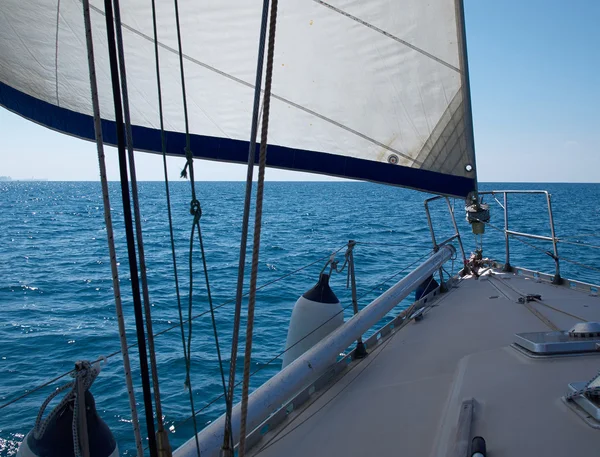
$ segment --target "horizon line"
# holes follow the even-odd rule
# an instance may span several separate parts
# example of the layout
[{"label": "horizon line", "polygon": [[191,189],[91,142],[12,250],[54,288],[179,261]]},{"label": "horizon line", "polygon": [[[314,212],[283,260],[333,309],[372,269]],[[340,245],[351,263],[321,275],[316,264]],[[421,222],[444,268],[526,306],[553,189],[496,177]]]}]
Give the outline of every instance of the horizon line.
[{"label": "horizon line", "polygon": [[[351,183],[378,184],[392,187],[404,187],[398,185],[392,185],[381,183],[375,183],[367,181],[345,179],[343,180],[315,180],[308,179],[304,180],[265,180],[265,182],[284,183],[331,183],[346,184]],[[509,184],[600,184],[600,181],[595,182],[581,181],[524,181],[494,180],[492,181],[478,181],[479,184],[492,184],[496,183]],[[11,182],[70,182],[75,183],[79,182],[83,183],[100,182],[100,180],[71,180],[40,178],[14,178],[7,176],[1,176],[0,178],[10,178],[5,180],[0,179],[0,183]],[[211,183],[245,183],[245,180],[196,180],[196,182]],[[169,180],[169,183],[186,183],[190,180],[181,178],[177,180]],[[159,182],[163,184],[164,180],[153,179],[149,180],[137,180],[137,182]],[[107,181],[117,183],[121,181],[112,179]]]}]

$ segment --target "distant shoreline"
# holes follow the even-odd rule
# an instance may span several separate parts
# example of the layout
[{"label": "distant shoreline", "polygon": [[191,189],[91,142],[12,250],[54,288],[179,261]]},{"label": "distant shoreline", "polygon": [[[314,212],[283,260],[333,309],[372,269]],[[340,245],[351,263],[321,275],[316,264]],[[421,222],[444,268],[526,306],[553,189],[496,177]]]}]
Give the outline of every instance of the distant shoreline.
[{"label": "distant shoreline", "polygon": [[[41,182],[48,182],[49,180],[45,178],[13,178],[9,176],[0,176],[0,182],[19,182],[23,181],[30,182],[34,181]],[[54,181],[57,182],[65,182],[63,181]]]}]

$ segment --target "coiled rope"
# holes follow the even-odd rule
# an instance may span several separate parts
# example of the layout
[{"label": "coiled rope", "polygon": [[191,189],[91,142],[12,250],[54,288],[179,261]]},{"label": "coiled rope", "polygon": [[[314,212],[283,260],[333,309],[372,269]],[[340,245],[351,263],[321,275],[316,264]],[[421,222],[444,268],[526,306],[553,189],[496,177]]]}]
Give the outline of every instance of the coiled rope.
[{"label": "coiled rope", "polygon": [[[89,450],[82,449],[80,433],[88,434],[86,429],[80,425],[85,422],[83,417],[79,417],[80,406],[80,402],[85,402],[85,398],[80,398],[81,393],[88,391],[101,370],[99,362],[92,365],[89,361],[77,361],[76,368],[72,376],[76,379],[57,389],[45,400],[40,409],[37,416],[33,431],[34,438],[38,440],[42,439],[49,425],[55,417],[68,403],[73,402],[73,414],[72,427],[73,441],[75,457],[81,457],[82,453],[89,455]],[[51,401],[57,396],[68,389],[71,389],[60,402],[51,412],[46,419],[42,419],[46,408]],[[83,441],[87,442],[87,437],[83,437]]]}]

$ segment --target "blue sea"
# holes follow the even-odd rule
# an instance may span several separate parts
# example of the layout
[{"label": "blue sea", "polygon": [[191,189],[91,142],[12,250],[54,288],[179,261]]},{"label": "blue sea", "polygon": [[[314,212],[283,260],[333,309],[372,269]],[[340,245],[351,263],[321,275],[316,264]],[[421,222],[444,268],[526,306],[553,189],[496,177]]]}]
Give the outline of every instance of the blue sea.
[{"label": "blue sea", "polygon": [[[94,360],[120,349],[99,182],[0,182],[0,373],[0,405],[71,369],[78,359]],[[360,242],[355,251],[356,270],[361,308],[393,283],[380,283],[427,255],[432,245],[423,205],[426,194],[381,185],[351,182],[270,182],[266,183],[259,275],[261,285],[327,256],[352,239]],[[600,268],[600,250],[584,247],[583,242],[600,246],[600,184],[518,184],[482,183],[482,189],[546,189],[552,193],[557,235],[581,245],[560,245],[562,276],[599,284],[600,275],[596,270],[584,268],[567,260]],[[214,304],[223,304],[235,296],[244,189],[244,182],[202,182],[197,184],[203,211],[201,222]],[[159,332],[177,324],[178,318],[164,182],[143,182],[139,185],[154,332]],[[283,350],[291,311],[296,299],[316,282],[324,260],[258,291],[252,369],[262,368],[251,380],[254,389],[281,369],[281,361],[267,363]],[[164,418],[174,449],[194,434],[188,394],[184,387],[185,369],[180,331],[176,328],[155,338]],[[225,408],[222,400],[205,407],[222,392],[210,314],[193,320],[192,359],[192,387],[200,428],[219,416]],[[136,455],[121,359],[118,355],[110,358],[92,388],[99,412],[115,434],[122,455]],[[14,456],[20,441],[33,425],[39,406],[52,390],[70,379],[66,377],[0,410],[0,456]],[[188,262],[191,225],[189,183],[181,181],[171,184],[176,249],[184,314],[187,310],[190,279]],[[136,342],[119,184],[110,183],[111,201],[129,343]],[[510,223],[513,230],[550,235],[545,199],[538,196],[510,196]],[[543,252],[552,248],[548,243],[529,240],[536,248],[511,239],[511,264],[553,273],[554,261]],[[193,314],[209,310],[197,241],[193,253]],[[228,364],[234,305],[230,302],[217,310],[216,317],[223,356]],[[490,225],[483,239],[484,255],[504,261],[504,236]],[[437,239],[447,238],[453,231],[444,201],[431,204]],[[464,219],[463,202],[455,201],[455,210],[468,255],[476,243]],[[351,302],[345,274],[332,276],[331,285],[344,306]],[[137,350],[130,351],[141,420],[143,413]],[[503,211],[490,197],[493,227],[504,227]],[[448,271],[459,271],[461,258],[447,264]]]}]

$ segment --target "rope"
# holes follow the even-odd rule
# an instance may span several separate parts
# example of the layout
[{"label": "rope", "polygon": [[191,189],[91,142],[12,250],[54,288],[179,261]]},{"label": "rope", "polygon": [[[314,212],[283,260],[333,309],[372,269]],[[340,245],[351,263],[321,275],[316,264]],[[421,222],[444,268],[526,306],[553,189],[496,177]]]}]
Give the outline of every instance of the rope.
[{"label": "rope", "polygon": [[[351,307],[353,303],[351,303],[317,327],[289,347],[279,353],[251,373],[250,376],[251,377],[269,366],[283,355],[323,326],[343,312]],[[419,262],[424,258],[431,254],[431,251],[425,255],[424,255],[409,265],[403,268],[399,271],[360,296],[356,299],[359,301],[371,293],[378,288],[382,286]],[[215,403],[224,396],[221,394],[202,407],[202,408],[195,413],[199,414]],[[182,421],[179,425],[180,425],[188,421],[193,417],[190,416]],[[239,387],[244,381],[237,382],[234,387]],[[338,250],[341,251],[343,247]],[[411,309],[410,306],[407,310]]]},{"label": "rope", "polygon": [[[137,404],[131,375],[131,371],[125,324],[122,307],[120,287],[112,221],[107,174],[106,170],[101,121],[95,67],[91,21],[89,7],[89,0],[83,0],[83,11],[86,34],[86,45],[88,53],[88,65],[92,103],[93,107],[95,137],[97,148],[103,200],[104,218],[106,228],[113,287],[121,351],[123,355],[123,365],[135,442],[138,457],[143,457],[142,445],[137,408]],[[0,407],[0,409],[52,383],[73,372],[71,371],[55,378],[39,387]]]},{"label": "rope", "polygon": [[[180,324],[167,329],[167,331],[173,328],[180,328],[183,352],[186,365],[186,384],[189,380],[189,372],[190,370],[185,341],[185,334],[183,320],[183,314],[181,302],[181,296],[179,284],[174,235],[169,183],[166,156],[166,144],[161,84],[157,29],[157,23],[156,4],[155,0],[151,0],[152,8],[153,32],[154,43],[155,65],[157,84],[157,88],[159,115],[161,138],[161,147],[163,162],[163,169],[168,217],[170,241],[176,294],[179,319]],[[190,401],[192,412],[194,414],[193,397],[192,390],[189,388]],[[197,434],[197,425],[194,420],[194,434]],[[166,331],[156,333],[155,337],[166,332]]]},{"label": "rope", "polygon": [[[207,291],[207,296],[209,303],[216,347],[224,393],[226,396],[227,391],[215,317],[214,310],[210,288],[210,284],[203,241],[199,222],[202,214],[201,206],[196,194],[193,161],[193,156],[190,144],[190,137],[184,69],[180,22],[179,17],[178,1],[174,0],[176,19],[176,23],[181,82],[182,88],[182,97],[184,113],[186,144],[185,152],[187,161],[185,166],[181,174],[182,177],[186,177],[189,170],[192,197],[191,201],[190,212],[194,217],[190,239],[189,268],[190,275],[189,282],[188,331],[187,354],[183,351],[186,358],[186,384],[189,388],[192,411],[194,411],[190,372],[191,358],[191,349],[192,327],[191,323],[192,311],[193,274],[192,265],[194,231],[197,229]],[[196,445],[198,455],[200,455],[200,449],[197,434],[197,426],[194,418],[194,425]]]},{"label": "rope", "polygon": [[600,246],[582,242],[578,241],[568,241],[563,238],[557,238],[557,240],[556,241],[561,243],[579,246],[582,246],[587,247],[593,249],[600,249]]},{"label": "rope", "polygon": [[[595,271],[600,272],[600,268],[588,265],[563,257],[555,258],[554,254],[549,251],[544,250],[522,239],[518,236],[509,233],[509,235],[522,243],[531,247],[551,257],[556,260],[562,260],[575,265]],[[504,230],[489,223],[481,220],[477,219],[477,221],[482,222],[499,231],[504,233]],[[585,244],[588,247],[592,247],[596,248],[596,246],[592,245]],[[580,243],[570,243],[568,244],[585,245]],[[561,242],[562,239],[556,238],[557,242]]]},{"label": "rope", "polygon": [[588,322],[588,320],[582,318],[576,315],[569,313],[558,308],[552,306],[545,303],[541,300],[534,298],[533,301],[540,304],[541,305],[552,310],[578,320],[580,322]]},{"label": "rope", "polygon": [[[81,423],[85,419],[79,417],[79,401],[86,401],[80,397],[80,392],[86,392],[90,387],[100,372],[100,368],[99,364],[92,365],[89,361],[78,361],[73,376],[75,380],[68,383],[55,390],[43,403],[38,413],[33,430],[33,435],[36,440],[41,440],[50,424],[57,414],[61,412],[68,403],[73,402],[73,413],[72,428],[74,451],[76,457],[81,457],[82,448],[79,435],[81,428],[83,433],[87,433],[87,427],[81,427]],[[71,389],[60,402],[51,412],[46,419],[42,420],[44,412],[50,401],[67,389]],[[82,388],[78,392],[79,385]]]},{"label": "rope", "polygon": [[[61,379],[75,372],[74,370],[70,370],[47,381],[36,387],[5,403],[0,406],[0,410],[24,398],[25,398],[43,388],[48,386]],[[330,257],[330,255],[328,254],[304,266],[283,275],[273,280],[267,282],[258,287],[257,286],[257,291],[261,290],[265,288],[302,271]],[[182,328],[182,324],[177,324],[155,333],[155,337],[162,335],[170,331],[178,328]],[[215,310],[235,302],[235,298],[226,301],[214,307]],[[192,316],[192,321],[204,316],[211,312],[208,310]],[[105,359],[109,359],[123,352],[122,350],[117,350],[107,355]],[[136,346],[135,343],[125,347],[125,351]],[[343,246],[336,251],[337,252],[341,251],[346,246]],[[94,363],[103,360],[101,359],[97,359]],[[250,293],[247,292],[242,295],[246,296]],[[187,319],[182,322],[184,323],[188,323]]]},{"label": "rope", "polygon": [[[111,0],[104,0],[105,15],[111,80],[116,129],[117,147],[119,162],[120,182],[128,257],[136,330],[138,345],[141,380],[142,382],[143,398],[151,457],[156,457],[157,451],[152,400],[152,395],[148,370],[148,361],[144,323],[137,262],[135,250],[135,240],[131,210],[130,193],[128,184],[127,165],[125,146],[125,133],[123,127],[123,117],[118,64],[115,37],[115,32],[113,12],[113,6]],[[116,5],[119,0],[113,0]]]},{"label": "rope", "polygon": [[263,4],[257,63],[251,131],[249,146],[248,161],[242,226],[236,295],[236,302],[234,317],[228,386],[228,392],[226,400],[227,405],[223,445],[223,457],[231,456],[233,452],[232,435],[232,427],[231,420],[236,370],[237,354],[238,350],[244,278],[251,201],[253,174],[260,105],[260,99],[267,25],[269,0],[263,0]]},{"label": "rope", "polygon": [[[321,411],[333,401],[355,381],[361,373],[365,371],[377,358],[392,340],[395,334],[391,334],[389,339],[379,346],[378,351],[367,358],[367,362],[359,373],[351,380],[347,383],[336,393],[322,405],[319,407],[286,433],[282,435],[286,428],[290,425],[297,419],[301,417],[300,414],[291,419],[275,436],[257,451],[254,455],[257,455],[278,442],[293,432]],[[338,382],[360,365],[357,363],[343,374],[339,379]],[[332,383],[329,387],[321,396],[323,395],[338,383]],[[408,323],[408,318],[403,324]]]},{"label": "rope", "polygon": [[147,276],[147,270],[145,258],[140,209],[135,163],[129,105],[128,92],[120,12],[119,0],[114,2],[114,12],[118,54],[121,80],[121,88],[123,100],[123,109],[126,131],[126,142],[128,155],[131,186],[131,193],[134,211],[136,233],[142,290],[143,305],[144,309],[150,365],[152,380],[154,399],[156,409],[157,433],[162,435],[160,443],[168,448],[168,434],[165,433],[160,394],[158,373],[154,340]]},{"label": "rope", "polygon": [[595,271],[600,272],[600,268],[599,268],[584,264],[583,263],[572,260],[562,257],[560,257],[560,260],[562,260],[572,264],[577,265],[584,268]]},{"label": "rope", "polygon": [[[333,272],[342,273],[349,264],[352,255],[352,251],[356,243],[350,241],[347,246],[348,246],[344,255],[344,262],[340,268],[339,263],[335,258],[336,252],[332,253],[329,260],[322,269],[320,273],[322,274],[329,265],[330,267],[330,277]],[[348,275],[348,283],[350,278],[350,268],[349,266]]]},{"label": "rope", "polygon": [[[186,145],[185,152],[187,161],[185,167],[182,171],[181,176],[187,177],[186,171],[189,165],[192,197],[191,206],[191,211],[192,215],[200,217],[200,204],[196,198],[194,172],[193,167],[193,158],[190,145],[189,120],[188,115],[185,76],[183,61],[183,55],[178,0],[174,0],[179,60],[184,116]],[[192,330],[191,319],[189,319],[187,352],[184,348],[184,356],[186,359],[186,379],[185,384],[189,392],[190,404],[194,418],[194,432],[197,455],[200,456],[200,448],[197,433],[197,424],[195,418],[193,397],[190,373],[191,365],[191,354],[190,354]],[[192,262],[192,253],[193,247],[191,238],[190,243],[190,290],[188,312],[188,317],[191,317],[192,307],[192,285],[193,281]],[[192,229],[192,238],[195,226],[195,222]],[[182,320],[181,322],[182,330],[182,334],[184,333]],[[180,319],[183,317],[180,313]]]},{"label": "rope", "polygon": [[[297,342],[289,348],[284,351],[251,373],[251,377],[264,369],[286,352],[300,342],[305,338],[311,334],[308,334],[302,339]],[[223,395],[220,395],[212,400],[201,408],[196,414],[199,414],[211,406],[223,397]],[[414,303],[413,305],[402,312],[406,314],[404,315],[409,315],[413,307],[414,309]],[[179,425],[184,424],[192,418],[190,416],[182,421]],[[242,380],[235,385],[235,387],[239,387],[242,383]],[[347,309],[352,305],[347,305],[343,310]],[[402,326],[408,323],[408,319],[403,325]],[[312,331],[315,332],[318,328]],[[352,368],[348,371],[350,371],[354,368]],[[344,374],[342,377],[346,375]]]},{"label": "rope", "polygon": [[[513,238],[520,242],[533,248],[553,258],[554,258],[554,254],[535,245],[524,240],[520,237],[511,233],[507,234]],[[492,224],[488,221],[481,220],[477,218],[473,217],[473,220],[481,222],[502,233],[504,233],[504,229],[498,227]]]},{"label": "rope", "polygon": [[561,240],[568,239],[572,239],[577,240],[580,238],[589,237],[600,238],[600,234],[578,234],[580,235],[567,236],[563,236],[562,235]]},{"label": "rope", "polygon": [[[361,371],[355,377],[342,387],[339,391],[323,404],[305,418],[293,428],[286,433],[281,435],[283,431],[297,419],[301,417],[301,414],[298,415],[291,419],[276,435],[257,451],[254,455],[257,455],[290,434],[317,414],[321,411],[334,400],[360,376],[368,367],[383,351],[391,341],[396,333],[393,333],[388,340],[378,347],[376,352],[369,357],[367,363]],[[398,328],[398,331],[410,322],[410,316],[415,306],[415,302],[409,307],[404,312],[407,317]],[[359,365],[358,363],[357,363],[344,373],[335,383],[331,383],[329,387],[319,397],[321,397]],[[426,287],[426,290],[433,280],[433,276]]]},{"label": "rope", "polygon": [[189,312],[188,316],[189,322],[188,345],[187,350],[188,356],[191,360],[191,343],[192,327],[191,323],[193,276],[192,262],[193,260],[193,250],[194,230],[198,229],[198,237],[200,245],[201,254],[205,276],[205,282],[206,286],[212,325],[220,371],[223,393],[227,400],[227,389],[226,385],[222,359],[219,342],[213,303],[212,298],[204,247],[199,221],[200,217],[200,211],[195,213],[190,239],[189,264],[190,279],[189,300]]},{"label": "rope", "polygon": [[520,296],[519,302],[529,311],[551,330],[554,331],[559,331],[560,329],[556,324],[541,312],[536,309],[531,305],[527,299],[527,294],[524,294],[515,288],[510,285],[500,277],[493,275],[490,277],[502,283],[506,287],[511,290],[515,293]]},{"label": "rope", "polygon": [[238,457],[244,457],[245,453],[248,400],[250,367],[252,351],[252,343],[258,267],[261,228],[265,170],[266,164],[268,130],[274,54],[277,14],[278,0],[271,0],[271,4],[268,47],[264,97],[263,102],[263,111],[258,180],[257,184],[256,205],[251,272],[250,291],[248,306],[248,311],[242,392],[240,438],[238,449]]}]

